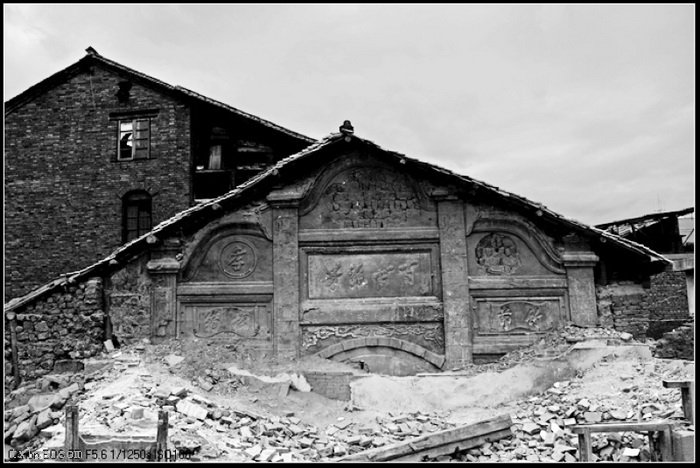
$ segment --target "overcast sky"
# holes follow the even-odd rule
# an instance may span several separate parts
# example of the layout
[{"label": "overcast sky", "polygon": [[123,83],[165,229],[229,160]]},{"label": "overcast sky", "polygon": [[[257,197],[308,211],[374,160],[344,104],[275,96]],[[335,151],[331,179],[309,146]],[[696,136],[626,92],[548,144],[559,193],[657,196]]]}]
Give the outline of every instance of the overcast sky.
[{"label": "overcast sky", "polygon": [[526,197],[568,217],[591,224],[694,206],[695,106],[695,6],[691,4],[661,5],[357,5],[4,5],[4,101],[81,58],[90,45],[103,56],[174,85],[181,85],[316,139],[336,131],[344,119],[352,120],[356,134],[386,148],[451,169]]}]

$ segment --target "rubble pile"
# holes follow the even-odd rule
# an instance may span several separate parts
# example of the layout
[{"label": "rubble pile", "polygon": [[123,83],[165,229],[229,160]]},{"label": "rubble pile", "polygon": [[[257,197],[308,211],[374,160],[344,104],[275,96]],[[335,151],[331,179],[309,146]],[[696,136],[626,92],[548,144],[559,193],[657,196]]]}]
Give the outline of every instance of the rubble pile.
[{"label": "rubble pile", "polygon": [[653,352],[654,356],[660,358],[694,360],[694,325],[686,325],[677,328],[663,335],[661,339],[656,343]]},{"label": "rubble pile", "polygon": [[[192,460],[272,461],[321,461],[339,457],[455,426],[436,413],[390,414],[376,418],[375,422],[360,425],[343,417],[324,428],[305,423],[288,410],[283,416],[262,415],[249,410],[216,403],[195,392],[203,389],[198,377],[193,386],[167,387],[159,384],[154,377],[143,368],[139,356],[118,352],[112,355],[113,365],[95,371],[86,380],[79,376],[44,376],[31,388],[24,386],[14,393],[14,397],[32,395],[27,403],[5,413],[10,426],[4,437],[17,449],[55,448],[62,443],[64,416],[61,409],[70,398],[79,404],[81,433],[92,433],[131,436],[137,434],[155,436],[159,410],[169,411],[169,443],[179,454]],[[104,386],[98,390],[98,382],[114,376],[124,376],[124,369],[130,369],[129,388]],[[345,410],[351,412],[359,409],[350,405]],[[229,379],[225,373],[216,384]],[[92,394],[80,396],[83,390]],[[45,437],[55,437],[47,442]],[[211,377],[217,378],[213,371]]]},{"label": "rubble pile", "polygon": [[83,378],[78,375],[70,376],[57,374],[43,376],[30,385],[26,385],[10,392],[6,401],[4,441],[17,449],[32,448],[38,442],[34,439],[38,434],[46,435],[50,432],[47,429],[63,421],[63,414],[62,409],[66,403],[84,388]]},{"label": "rubble pile", "polygon": [[[661,371],[657,366],[648,367],[640,363],[626,375],[622,375],[622,380],[630,383],[619,389],[620,393],[616,398],[594,397],[582,398],[574,391],[583,384],[581,377],[571,381],[557,382],[542,394],[517,402],[515,411],[511,412],[513,437],[492,443],[488,442],[457,457],[462,461],[506,461],[569,462],[578,461],[578,436],[571,431],[571,425],[646,421],[664,419],[678,420],[679,424],[688,424],[683,419],[679,392],[675,389],[664,389],[660,387],[662,380],[675,378],[676,374]],[[618,433],[591,433],[593,456],[592,461],[609,461],[616,462],[653,460],[646,434],[631,432]],[[633,376],[644,374],[658,383],[657,387],[641,387],[633,382]]]},{"label": "rubble pile", "polygon": [[603,340],[607,343],[612,344],[634,342],[633,335],[610,328],[596,327],[582,327],[569,323],[560,326],[543,335],[534,343],[529,346],[514,350],[500,357],[497,361],[493,362],[471,365],[459,370],[459,374],[469,376],[484,372],[499,372],[513,367],[519,364],[531,361],[537,358],[558,356],[563,354],[571,348],[572,344],[588,340]]}]

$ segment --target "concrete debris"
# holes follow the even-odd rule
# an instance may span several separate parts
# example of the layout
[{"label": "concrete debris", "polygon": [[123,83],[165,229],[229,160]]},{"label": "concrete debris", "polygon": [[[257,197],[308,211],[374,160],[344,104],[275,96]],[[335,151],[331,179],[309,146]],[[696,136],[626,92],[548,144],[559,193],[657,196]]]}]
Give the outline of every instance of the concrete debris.
[{"label": "concrete debris", "polygon": [[203,420],[207,417],[208,411],[200,406],[192,402],[184,400],[179,401],[175,407],[178,412],[183,414],[186,416],[200,420]]},{"label": "concrete debris", "polygon": [[169,366],[172,367],[176,366],[185,360],[185,358],[181,356],[170,354],[164,358],[164,362]]}]

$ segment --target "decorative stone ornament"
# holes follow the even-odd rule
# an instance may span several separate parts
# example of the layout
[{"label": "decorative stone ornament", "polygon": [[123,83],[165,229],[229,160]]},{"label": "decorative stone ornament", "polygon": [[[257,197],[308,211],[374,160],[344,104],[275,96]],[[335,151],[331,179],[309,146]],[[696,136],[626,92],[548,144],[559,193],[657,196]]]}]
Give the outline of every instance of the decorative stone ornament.
[{"label": "decorative stone ornament", "polygon": [[246,241],[241,240],[237,240],[228,244],[222,249],[219,261],[220,266],[223,272],[228,276],[235,279],[240,279],[249,276],[255,269],[257,261],[254,247]]}]

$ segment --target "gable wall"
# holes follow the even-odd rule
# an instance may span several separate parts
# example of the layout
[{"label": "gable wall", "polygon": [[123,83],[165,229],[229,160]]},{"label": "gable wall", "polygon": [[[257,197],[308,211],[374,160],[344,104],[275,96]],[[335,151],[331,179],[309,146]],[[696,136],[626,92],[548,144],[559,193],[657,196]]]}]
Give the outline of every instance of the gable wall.
[{"label": "gable wall", "polygon": [[[290,358],[313,354],[368,366],[369,370],[403,374],[448,369],[497,355],[530,343],[565,320],[586,326],[598,324],[624,326],[622,318],[606,324],[605,292],[595,291],[593,268],[599,260],[586,239],[539,220],[537,215],[512,210],[506,203],[461,190],[442,181],[361,152],[340,151],[322,164],[313,159],[299,169],[292,182],[278,183],[272,191],[262,191],[237,208],[210,210],[210,221],[178,227],[179,234],[159,239],[148,252],[115,269],[104,277],[105,307],[119,341],[170,338],[220,340],[267,355]],[[642,283],[631,280],[630,294],[635,295]]]}]

